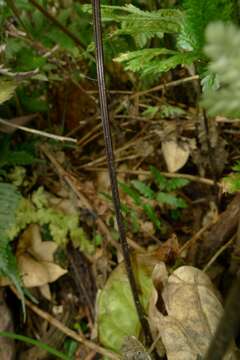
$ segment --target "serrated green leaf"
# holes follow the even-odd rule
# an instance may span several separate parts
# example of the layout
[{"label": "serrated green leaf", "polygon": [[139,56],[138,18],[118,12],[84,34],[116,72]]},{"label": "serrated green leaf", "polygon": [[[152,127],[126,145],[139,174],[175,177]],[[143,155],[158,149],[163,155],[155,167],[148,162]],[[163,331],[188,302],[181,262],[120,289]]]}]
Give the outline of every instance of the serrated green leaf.
[{"label": "serrated green leaf", "polygon": [[155,195],[153,190],[147,185],[141,181],[137,180],[133,180],[132,182],[131,180],[132,185],[134,186],[136,190],[138,190],[140,194],[149,199],[154,199],[154,195]]},{"label": "serrated green leaf", "polygon": [[231,20],[232,8],[232,2],[228,0],[184,0],[183,5],[185,12],[185,18],[182,24],[182,28],[179,37],[178,43],[181,48],[186,51],[191,51],[202,52],[203,46],[205,41],[204,38],[205,29],[209,23],[215,21],[220,20],[227,21]]},{"label": "serrated green leaf", "polygon": [[169,193],[159,192],[156,197],[156,198],[159,203],[168,205],[174,208],[186,208],[186,202],[182,199],[177,197],[177,196],[170,194]]},{"label": "serrated green leaf", "polygon": [[187,185],[188,183],[189,185],[189,180],[182,178],[172,178],[174,179],[169,179],[167,182],[166,190],[170,192],[183,187]]},{"label": "serrated green leaf", "polygon": [[156,167],[152,166],[150,166],[150,170],[155,182],[156,182],[157,186],[158,184],[159,189],[164,190],[166,189],[168,180],[162,175]]},{"label": "serrated green leaf", "polygon": [[143,206],[143,209],[145,213],[155,226],[158,229],[162,228],[161,227],[161,223],[158,217],[154,208],[155,207],[151,207],[153,206],[147,203],[146,202]]},{"label": "serrated green leaf", "polygon": [[142,203],[142,201],[140,195],[131,187],[124,183],[120,182],[119,181],[119,185],[122,190],[128,195],[132,198],[136,205],[141,205]]}]

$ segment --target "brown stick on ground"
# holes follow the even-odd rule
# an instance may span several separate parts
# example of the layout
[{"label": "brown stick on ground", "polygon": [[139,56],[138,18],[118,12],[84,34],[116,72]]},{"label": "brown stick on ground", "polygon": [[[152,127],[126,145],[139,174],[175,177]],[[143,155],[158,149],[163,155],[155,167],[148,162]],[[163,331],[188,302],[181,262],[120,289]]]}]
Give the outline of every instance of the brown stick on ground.
[{"label": "brown stick on ground", "polygon": [[217,250],[227,242],[234,234],[237,230],[238,223],[240,218],[240,193],[238,193],[227,207],[225,211],[219,216],[219,220],[212,226],[209,232],[205,234],[204,238],[202,240],[198,250],[196,253],[197,257],[195,264],[201,265],[205,263],[215,254]]}]

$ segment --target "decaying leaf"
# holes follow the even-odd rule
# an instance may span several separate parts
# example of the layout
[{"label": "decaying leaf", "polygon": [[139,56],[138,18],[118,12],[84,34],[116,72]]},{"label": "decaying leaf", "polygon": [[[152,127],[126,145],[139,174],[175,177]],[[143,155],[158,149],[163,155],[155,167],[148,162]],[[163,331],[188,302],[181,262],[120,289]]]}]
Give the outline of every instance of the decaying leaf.
[{"label": "decaying leaf", "polygon": [[12,80],[11,80],[4,79],[0,81],[0,104],[1,104],[8,100],[12,97],[17,86],[16,82]]},{"label": "decaying leaf", "polygon": [[127,336],[124,340],[121,351],[122,351],[122,360],[151,360],[151,358],[149,354],[142,344],[136,337],[132,336]]},{"label": "decaying leaf", "polygon": [[[140,332],[141,327],[138,318],[133,300],[131,291],[123,262],[111,273],[111,274],[105,286],[98,296],[97,303],[97,313],[98,333],[101,344],[115,351],[119,352],[122,346],[125,337],[133,335],[138,337]],[[141,299],[144,306],[146,308],[151,291],[152,284],[151,279],[147,273],[149,269],[140,266],[137,270],[137,276],[141,291]]]},{"label": "decaying leaf", "polygon": [[57,244],[52,241],[42,241],[39,225],[32,224],[24,232],[19,240],[19,242],[16,255],[19,268],[23,278],[23,282],[26,287],[39,287],[43,287],[42,294],[48,298],[50,297],[50,293],[48,284],[55,281],[67,272],[65,269],[63,269],[58,265],[54,263],[54,254],[57,248]]},{"label": "decaying leaf", "polygon": [[186,163],[188,159],[190,154],[190,150],[188,145],[187,143],[178,141],[174,139],[170,139],[172,140],[167,140],[162,142],[162,150],[165,161],[169,172],[175,172],[182,168]]},{"label": "decaying leaf", "polygon": [[[155,266],[153,273],[153,282],[155,287],[152,293],[149,308],[149,319],[154,338],[160,338],[160,342],[157,343],[157,350],[160,356],[162,356],[162,343],[165,349],[168,360],[196,360],[198,356],[203,357],[206,352],[212,337],[215,331],[220,318],[223,312],[223,308],[218,295],[213,285],[207,275],[200,270],[190,266],[182,266],[175,271],[168,277],[165,265],[161,263]],[[235,356],[231,348],[223,359],[225,360],[236,360]],[[163,315],[158,308],[159,300],[163,300],[167,315]],[[164,288],[158,295],[157,289]]]},{"label": "decaying leaf", "polygon": [[[105,285],[98,296],[97,303],[97,319],[99,340],[104,346],[118,352],[120,351],[126,336],[133,336],[138,337],[141,328],[133,300],[124,264],[120,263],[112,272]],[[167,261],[169,257],[173,259],[178,250],[178,246],[175,239],[170,238],[165,245],[158,249],[148,253],[135,253],[132,257],[132,261],[135,275],[138,283],[140,296],[143,306],[147,311],[150,295],[153,290],[153,285],[151,277],[152,271],[155,265],[162,261]]]},{"label": "decaying leaf", "polygon": [[[51,296],[49,287],[49,283],[54,282],[68,271],[54,263],[54,254],[58,246],[54,241],[42,241],[39,225],[31,224],[20,237],[16,253],[17,262],[24,286],[28,288],[35,287],[39,287],[43,296],[50,300]],[[1,281],[1,285],[7,285],[7,282]]]}]

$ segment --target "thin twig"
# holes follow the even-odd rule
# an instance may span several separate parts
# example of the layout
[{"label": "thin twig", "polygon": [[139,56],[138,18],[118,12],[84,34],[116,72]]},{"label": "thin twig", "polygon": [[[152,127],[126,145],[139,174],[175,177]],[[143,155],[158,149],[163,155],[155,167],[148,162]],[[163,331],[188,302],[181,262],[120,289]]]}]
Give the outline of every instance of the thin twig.
[{"label": "thin twig", "polygon": [[[210,179],[192,175],[180,173],[179,173],[160,172],[161,174],[162,175],[168,178],[183,178],[194,182],[198,182],[209,186],[213,186],[215,185],[214,181]],[[143,175],[150,176],[152,172],[145,170],[132,170],[128,169],[126,170],[116,170],[118,174],[119,173],[127,174],[132,175]],[[92,167],[88,167],[84,168],[85,171],[94,172],[106,172],[109,170],[106,168],[94,167],[90,166]],[[219,182],[218,185],[220,187],[222,186]]]},{"label": "thin twig", "polygon": [[178,86],[183,84],[184,83],[200,79],[198,75],[194,75],[192,76],[176,80],[170,82],[165,84],[161,84],[154,87],[150,89],[138,92],[130,96],[130,99],[148,94],[148,93],[157,91],[162,90],[166,89],[165,88]]},{"label": "thin twig", "polygon": [[[200,79],[198,75],[194,75],[188,77],[176,80],[170,82],[165,84],[161,84],[151,88],[150,89],[134,93],[132,92],[134,91],[118,90],[109,90],[108,92],[111,94],[117,94],[130,95],[129,99],[130,98],[131,99],[135,97],[145,95],[149,93],[165,89],[165,88],[178,86],[184,83],[185,83]],[[98,91],[92,90],[88,90],[90,91],[86,91],[90,94],[94,94]]]},{"label": "thin twig", "polygon": [[216,221],[212,222],[211,222],[202,227],[195,235],[193,235],[191,239],[190,239],[180,248],[179,253],[180,254],[182,254],[185,250],[190,249],[188,248],[194,245],[192,244],[195,244],[197,240],[201,237],[203,233],[209,229]]},{"label": "thin twig", "polygon": [[[134,138],[134,139],[129,141],[129,142],[125,144],[121,147],[115,150],[115,155],[120,153],[125,150],[126,150],[131,147],[135,146],[139,141],[142,141],[146,139],[147,137],[147,136],[144,138]],[[95,165],[106,161],[106,155],[103,155],[98,158],[91,161],[78,167],[79,168],[87,168],[91,166],[91,167]]]},{"label": "thin twig", "polygon": [[[85,339],[86,338],[82,336],[84,335],[77,334],[77,333],[66,326],[50,314],[43,310],[38,307],[31,302],[25,298],[25,302],[27,306],[28,307],[35,313],[40,317],[47,321],[53,326],[57,328],[57,329],[71,338],[83,344],[87,347],[93,350],[98,353],[108,357],[111,359],[116,360],[120,360],[120,357],[116,354],[100,346],[89,340]],[[14,293],[19,299],[19,295],[16,290],[13,286],[9,286]]]},{"label": "thin twig", "polygon": [[137,284],[132,267],[128,243],[126,237],[126,233],[122,215],[118,187],[115,165],[109,117],[107,98],[105,82],[103,48],[102,38],[101,19],[100,0],[92,0],[93,14],[94,31],[96,50],[96,59],[98,83],[101,115],[104,135],[106,153],[108,162],[109,174],[111,182],[112,194],[113,200],[119,232],[120,241],[123,253],[124,261],[126,270],[131,288],[134,301],[138,315],[145,337],[147,345],[151,345],[152,341],[152,338],[148,322],[145,316],[143,307],[140,301]]},{"label": "thin twig", "polygon": [[229,241],[220,248],[208,262],[205,266],[203,270],[203,272],[206,272],[212,265],[216,260],[228,247],[230,245],[233,243],[235,236],[233,236]]},{"label": "thin twig", "polygon": [[77,140],[73,138],[69,137],[61,136],[45,132],[45,131],[38,130],[15,124],[9,122],[0,118],[0,123],[5,125],[6,126],[24,131],[32,134],[49,138],[59,141],[63,141],[63,142],[67,141],[70,142],[77,143]]}]

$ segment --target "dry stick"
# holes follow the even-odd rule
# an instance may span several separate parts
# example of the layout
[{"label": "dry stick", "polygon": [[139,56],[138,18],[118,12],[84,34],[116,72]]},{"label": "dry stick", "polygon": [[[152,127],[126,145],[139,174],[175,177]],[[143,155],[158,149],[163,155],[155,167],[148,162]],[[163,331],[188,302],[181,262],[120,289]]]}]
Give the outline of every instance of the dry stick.
[{"label": "dry stick", "polygon": [[35,135],[41,136],[49,138],[60,141],[66,141],[70,142],[77,143],[77,140],[73,138],[69,137],[62,136],[56,135],[42,131],[15,124],[9,122],[0,118],[0,123],[11,128],[19,129],[20,130],[31,133]]},{"label": "dry stick", "polygon": [[233,237],[217,251],[214,255],[208,262],[203,269],[203,272],[206,272],[212,265],[216,260],[229,246],[230,245],[233,243],[235,236]]},{"label": "dry stick", "polygon": [[[38,307],[31,302],[25,298],[25,302],[28,307],[35,313],[39,316],[47,321],[63,333],[75,340],[83,344],[87,347],[104,356],[106,356],[114,360],[120,360],[120,358],[117,354],[110,351],[98,345],[91,341],[86,339],[81,335],[70,329],[50,314],[43,310]],[[19,299],[19,295],[16,290],[13,286],[10,286],[11,289],[16,295]]]},{"label": "dry stick", "polygon": [[216,221],[212,222],[211,222],[202,227],[195,235],[194,234],[190,240],[189,240],[180,248],[179,253],[180,254],[186,250],[190,247],[194,245],[197,240],[201,237],[203,233],[209,229],[215,222]]},{"label": "dry stick", "polygon": [[92,0],[93,13],[94,31],[96,50],[96,58],[97,72],[99,92],[100,106],[105,143],[109,172],[111,182],[113,202],[114,204],[119,233],[124,259],[126,270],[130,284],[134,301],[139,318],[145,337],[147,345],[152,344],[152,338],[148,322],[145,316],[143,308],[139,298],[137,284],[133,273],[128,243],[126,237],[125,228],[121,211],[120,201],[115,166],[110,125],[106,90],[104,72],[103,43],[102,42],[101,16],[100,5],[100,0]]},{"label": "dry stick", "polygon": [[[119,94],[130,95],[130,99],[135,97],[145,95],[149,93],[165,89],[165,88],[177,86],[181,85],[181,84],[196,80],[200,79],[198,75],[194,75],[188,77],[176,80],[170,82],[165,84],[161,84],[147,90],[141,91],[142,92],[133,93],[133,91],[117,90],[113,90],[107,91],[111,94]],[[94,90],[88,90],[90,91],[86,91],[90,94],[94,94],[97,92]]]},{"label": "dry stick", "polygon": [[[180,173],[176,173],[160,172],[161,174],[162,175],[168,178],[182,178],[187,179],[191,181],[198,182],[209,186],[213,186],[215,185],[214,181],[210,179],[192,175]],[[142,170],[116,170],[118,174],[119,173],[135,175],[143,175],[150,176],[151,172],[150,171]],[[105,168],[91,167],[89,168],[87,167],[83,170],[92,172],[91,171],[105,172],[109,171]],[[218,183],[218,186],[221,187],[221,183]]]},{"label": "dry stick", "polygon": [[129,97],[131,99],[138,96],[142,96],[147,94],[151,92],[156,92],[154,91],[162,90],[169,87],[179,86],[180,85],[187,82],[196,80],[200,79],[198,75],[194,75],[186,78],[175,80],[165,84],[161,84],[154,87],[150,89],[142,91],[135,93]]},{"label": "dry stick", "polygon": [[[126,144],[119,148],[115,150],[115,154],[117,154],[127,149],[132,146],[137,144],[138,142],[144,140],[139,138],[133,138],[135,139],[131,140]],[[84,168],[84,169],[97,164],[100,163],[105,162],[106,158],[106,155],[104,155],[100,157],[80,166],[79,168]],[[144,139],[145,139],[148,137],[146,136]]]},{"label": "dry stick", "polygon": [[223,315],[218,326],[215,334],[213,339],[210,344],[207,354],[204,358],[204,360],[222,360],[232,341],[239,334],[240,328],[240,313],[239,309],[240,287],[240,276],[238,276],[232,288],[228,297]]}]

